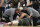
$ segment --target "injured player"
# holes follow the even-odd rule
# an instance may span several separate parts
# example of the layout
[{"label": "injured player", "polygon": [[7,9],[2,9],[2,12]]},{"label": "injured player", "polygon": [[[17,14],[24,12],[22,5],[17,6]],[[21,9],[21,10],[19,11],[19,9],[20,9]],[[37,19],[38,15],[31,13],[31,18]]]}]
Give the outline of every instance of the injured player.
[{"label": "injured player", "polygon": [[19,17],[20,16],[18,19],[14,20],[13,20],[10,22],[4,24],[9,25],[11,24],[14,25],[24,26],[26,26],[30,25],[30,23],[28,17],[29,15],[27,13],[23,12],[22,13],[20,9],[16,9],[16,12],[17,14],[20,13]]}]

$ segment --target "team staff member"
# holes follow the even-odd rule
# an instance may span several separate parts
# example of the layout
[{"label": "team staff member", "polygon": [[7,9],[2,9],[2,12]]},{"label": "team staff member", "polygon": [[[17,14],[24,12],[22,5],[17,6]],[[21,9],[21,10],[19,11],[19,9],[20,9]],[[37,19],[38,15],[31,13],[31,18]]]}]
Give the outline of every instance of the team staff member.
[{"label": "team staff member", "polygon": [[[15,11],[17,9],[13,8],[9,8],[11,9],[6,10],[6,12],[4,12],[3,16],[7,21],[8,22],[9,21],[8,19],[10,16],[10,22],[11,20],[12,22],[14,18],[15,19],[16,14]],[[13,16],[14,16],[15,17],[13,17]]]},{"label": "team staff member", "polygon": [[[10,3],[11,6],[10,6],[10,8],[7,10],[7,12],[9,16],[11,15],[9,15],[10,12],[9,11],[11,10],[12,11],[11,9],[13,9],[15,13],[16,8],[14,7],[14,3],[13,2]],[[8,17],[6,19],[8,23],[9,19]],[[3,19],[2,22],[6,22]],[[5,12],[3,14],[6,14]],[[9,13],[8,12],[9,12]],[[4,15],[5,16],[5,15]]]},{"label": "team staff member", "polygon": [[30,16],[28,16],[30,20],[30,17],[33,17],[33,25],[36,26],[37,24],[37,18],[40,17],[40,15],[38,11],[30,7],[26,8],[27,7],[23,7],[28,10],[27,11],[29,15]]}]

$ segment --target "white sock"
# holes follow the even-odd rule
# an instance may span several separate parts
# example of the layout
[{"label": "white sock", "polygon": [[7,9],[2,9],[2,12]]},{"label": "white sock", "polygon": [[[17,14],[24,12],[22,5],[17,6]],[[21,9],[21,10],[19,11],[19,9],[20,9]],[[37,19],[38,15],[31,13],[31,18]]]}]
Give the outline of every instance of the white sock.
[{"label": "white sock", "polygon": [[17,20],[12,21],[13,23],[13,25],[18,25],[19,21]]}]

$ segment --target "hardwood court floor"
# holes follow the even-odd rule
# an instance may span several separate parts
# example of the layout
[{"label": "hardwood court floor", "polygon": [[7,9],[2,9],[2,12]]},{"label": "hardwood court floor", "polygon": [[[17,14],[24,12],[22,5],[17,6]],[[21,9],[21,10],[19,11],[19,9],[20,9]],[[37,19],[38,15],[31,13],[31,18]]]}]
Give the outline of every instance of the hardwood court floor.
[{"label": "hardwood court floor", "polygon": [[3,26],[6,27],[33,27],[31,26]]},{"label": "hardwood court floor", "polygon": [[40,25],[38,26],[2,26],[5,27],[40,27]]},{"label": "hardwood court floor", "polygon": [[16,26],[14,25],[10,26],[12,25],[6,26],[8,25],[2,25],[1,23],[0,27],[40,27],[40,25],[36,26]]}]

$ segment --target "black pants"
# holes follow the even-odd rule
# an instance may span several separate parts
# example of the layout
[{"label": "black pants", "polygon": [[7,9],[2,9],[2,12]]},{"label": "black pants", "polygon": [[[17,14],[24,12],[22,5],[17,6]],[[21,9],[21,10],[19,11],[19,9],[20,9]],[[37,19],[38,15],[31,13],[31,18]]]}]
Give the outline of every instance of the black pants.
[{"label": "black pants", "polygon": [[1,20],[1,22],[6,22],[6,23],[10,22],[9,16],[7,17],[3,16],[4,19],[5,17],[5,20]]},{"label": "black pants", "polygon": [[37,26],[37,22],[38,18],[33,17],[33,26]]},{"label": "black pants", "polygon": [[4,14],[4,10],[5,8],[4,7],[0,7],[0,18],[2,18],[2,10],[3,12]]}]

